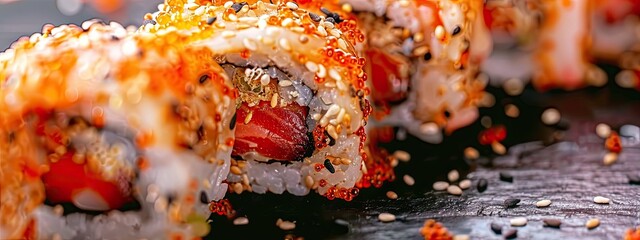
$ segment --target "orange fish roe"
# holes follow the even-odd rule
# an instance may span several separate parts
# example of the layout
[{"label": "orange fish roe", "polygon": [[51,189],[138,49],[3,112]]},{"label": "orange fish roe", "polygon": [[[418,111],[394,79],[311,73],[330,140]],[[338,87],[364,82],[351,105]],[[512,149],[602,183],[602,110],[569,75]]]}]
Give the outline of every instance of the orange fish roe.
[{"label": "orange fish roe", "polygon": [[624,238],[624,240],[640,240],[640,226],[635,229],[630,229],[626,231]]},{"label": "orange fish roe", "polygon": [[616,132],[611,132],[610,136],[605,140],[605,148],[609,151],[615,153],[619,153],[622,151],[622,147],[621,140],[619,136]]},{"label": "orange fish roe", "polygon": [[453,238],[452,236],[444,226],[440,223],[432,219],[428,219],[422,228],[420,228],[420,233],[424,238],[426,240],[452,240]]}]

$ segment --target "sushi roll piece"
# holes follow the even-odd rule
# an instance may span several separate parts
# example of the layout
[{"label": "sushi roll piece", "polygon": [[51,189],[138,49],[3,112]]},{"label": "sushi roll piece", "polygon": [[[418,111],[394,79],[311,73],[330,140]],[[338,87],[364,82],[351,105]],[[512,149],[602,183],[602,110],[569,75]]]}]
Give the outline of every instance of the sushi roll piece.
[{"label": "sushi roll piece", "polygon": [[168,29],[157,34],[137,33],[114,22],[108,25],[95,21],[87,21],[80,26],[66,25],[55,27],[46,24],[42,32],[22,38],[0,55],[0,188],[0,239],[191,239],[206,235],[209,230],[206,220],[211,211],[223,211],[224,201],[214,202],[224,196],[228,188],[223,181],[229,172],[233,138],[233,115],[237,93],[221,67],[213,59],[213,53],[207,48],[190,48],[183,44],[185,36]]},{"label": "sushi roll piece", "polygon": [[366,68],[372,92],[371,96],[376,110],[374,114],[377,126],[401,126],[423,140],[434,143],[442,141],[442,129],[448,133],[472,123],[477,117],[479,101],[485,96],[484,89],[485,81],[477,79],[479,64],[491,51],[491,42],[482,17],[482,1],[471,0],[459,1],[427,1],[400,1],[372,0],[366,1],[340,0],[341,9],[351,10],[356,15],[366,37],[364,52],[369,64]]},{"label": "sushi roll piece", "polygon": [[592,38],[591,18],[593,10],[592,1],[530,0],[526,1],[488,1],[485,5],[485,17],[491,30],[495,45],[495,51],[483,65],[482,69],[489,77],[494,85],[503,85],[507,91],[514,86],[522,86],[530,81],[536,89],[543,91],[556,88],[567,90],[572,90],[589,85],[601,86],[606,83],[606,74],[590,62],[593,56],[591,52]]},{"label": "sushi roll piece", "polygon": [[340,198],[349,201],[359,193],[356,184],[368,170],[362,162],[366,159],[365,146],[366,133],[364,129],[371,108],[367,99],[366,74],[363,69],[366,60],[358,56],[354,46],[364,39],[353,20],[339,19],[332,22],[323,17],[309,12],[293,2],[280,2],[276,4],[260,1],[219,3],[204,1],[184,4],[178,1],[168,1],[159,7],[161,11],[149,15],[157,24],[144,26],[142,30],[153,32],[165,29],[176,28],[180,31],[201,33],[202,38],[195,39],[191,44],[208,48],[213,52],[213,57],[231,79],[239,94],[238,99],[231,171],[226,181],[230,184],[230,191],[238,193],[246,191],[258,193],[270,192],[280,194],[286,192],[301,196],[313,191],[332,199]]},{"label": "sushi roll piece", "polygon": [[589,1],[579,0],[568,1],[564,0],[554,0],[552,1],[543,1],[542,13],[544,17],[534,57],[536,69],[532,77],[533,86],[542,91],[554,88],[558,88],[566,90],[573,90],[584,86],[590,83],[600,86],[606,83],[606,74],[589,62],[589,50],[591,45],[590,18],[590,10]]}]

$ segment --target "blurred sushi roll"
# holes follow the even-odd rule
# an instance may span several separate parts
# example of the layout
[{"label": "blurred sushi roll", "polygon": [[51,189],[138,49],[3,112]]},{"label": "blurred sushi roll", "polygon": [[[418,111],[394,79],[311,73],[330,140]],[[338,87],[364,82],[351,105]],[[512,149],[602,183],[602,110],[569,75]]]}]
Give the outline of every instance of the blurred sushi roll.
[{"label": "blurred sushi roll", "polygon": [[514,86],[522,86],[530,81],[536,89],[544,91],[555,88],[566,90],[572,90],[589,85],[601,86],[607,81],[605,73],[590,62],[592,58],[592,34],[591,22],[593,9],[592,1],[530,0],[526,1],[487,1],[484,12],[487,24],[491,30],[494,41],[494,52],[483,64],[482,69],[489,77],[493,85],[502,85],[508,93],[518,93],[522,91],[513,91]]},{"label": "blurred sushi roll", "polygon": [[165,30],[161,35],[146,33],[132,34],[135,29],[127,29],[114,22],[108,25],[95,21],[87,21],[80,26],[66,25],[55,27],[46,25],[41,33],[22,38],[0,55],[0,175],[0,238],[5,239],[189,239],[206,235],[209,230],[206,220],[210,212],[210,202],[223,198],[228,184],[223,182],[229,172],[233,138],[233,115],[237,94],[223,70],[213,59],[213,53],[207,48],[187,48],[180,33]]},{"label": "blurred sushi roll", "polygon": [[603,60],[611,62],[620,61],[622,66],[628,65],[631,59],[635,59],[626,54],[628,52],[638,48],[640,44],[640,35],[638,31],[640,28],[640,1],[634,0],[593,0],[593,6],[592,17],[590,18],[593,38],[592,54],[599,60]]},{"label": "blurred sushi roll", "polygon": [[485,96],[484,89],[486,81],[477,78],[479,63],[491,52],[491,41],[482,17],[482,1],[427,1],[385,1],[367,0],[369,1],[339,0],[340,9],[349,10],[358,17],[358,22],[366,36],[364,51],[368,64],[366,68],[372,92],[371,96],[376,110],[374,114],[377,126],[400,126],[405,128],[411,133],[428,142],[437,143],[442,141],[442,129],[451,132],[472,122],[477,118],[479,101]]},{"label": "blurred sushi roll", "polygon": [[357,55],[354,47],[363,37],[353,21],[337,19],[333,22],[326,21],[325,17],[308,12],[293,2],[280,2],[276,4],[261,1],[216,3],[204,1],[183,4],[179,1],[168,1],[160,7],[160,11],[150,15],[157,24],[144,26],[143,31],[157,32],[169,29],[203,34],[190,44],[208,48],[214,53],[213,57],[222,67],[233,82],[239,93],[236,116],[235,135],[231,171],[226,181],[230,184],[230,191],[238,193],[246,191],[258,193],[272,192],[278,194],[285,192],[301,196],[313,191],[332,199],[336,198],[350,200],[359,193],[356,184],[367,170],[362,163],[366,157],[364,147],[366,136],[364,129],[371,108],[367,99],[366,75],[363,69],[365,60]]}]

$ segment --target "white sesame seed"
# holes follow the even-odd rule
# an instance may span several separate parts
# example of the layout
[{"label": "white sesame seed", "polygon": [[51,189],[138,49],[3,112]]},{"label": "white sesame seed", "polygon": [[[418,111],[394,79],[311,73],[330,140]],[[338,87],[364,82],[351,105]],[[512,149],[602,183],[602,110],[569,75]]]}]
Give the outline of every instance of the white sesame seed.
[{"label": "white sesame seed", "polygon": [[317,31],[320,36],[326,37],[328,34],[324,27],[322,26],[318,26]]},{"label": "white sesame seed", "polygon": [[443,40],[441,39],[443,39],[445,35],[445,31],[443,26],[442,25],[438,25],[435,30],[435,34],[436,38]]},{"label": "white sesame seed", "polygon": [[379,221],[384,222],[392,222],[396,220],[396,216],[390,213],[380,213],[378,216]]},{"label": "white sesame seed", "polygon": [[339,136],[337,132],[336,133],[336,128],[332,125],[328,125],[327,128],[327,132],[333,139],[337,139]]},{"label": "white sesame seed", "polygon": [[310,71],[314,73],[318,71],[318,69],[319,69],[317,64],[316,63],[311,61],[307,61],[305,64],[306,68]]},{"label": "white sesame seed", "polygon": [[559,111],[557,109],[553,108],[548,108],[550,109],[546,109],[542,114],[541,118],[542,122],[548,125],[552,125],[556,124],[560,121],[561,117],[561,115]]},{"label": "white sesame seed", "polygon": [[409,161],[411,156],[410,155],[408,152],[400,150],[398,150],[393,153],[393,156],[399,160],[404,162],[408,162]]},{"label": "white sesame seed", "polygon": [[270,106],[273,108],[277,106],[278,102],[279,95],[280,94],[276,93],[274,94],[273,94],[270,102]]},{"label": "white sesame seed", "polygon": [[261,29],[265,29],[268,24],[266,20],[264,19],[260,19],[258,22],[258,28]]},{"label": "white sesame seed", "polygon": [[338,46],[342,49],[347,50],[347,46],[346,42],[342,39],[340,38],[338,41]]},{"label": "white sesame seed", "polygon": [[458,196],[462,195],[462,189],[459,187],[455,185],[451,185],[447,187],[447,191],[449,194]]},{"label": "white sesame seed", "polygon": [[459,235],[454,235],[453,239],[451,240],[469,240],[471,239],[469,235],[463,234],[457,234]]},{"label": "white sesame seed", "polygon": [[543,200],[539,200],[541,201],[536,202],[536,206],[539,208],[546,207],[550,205],[551,204],[551,200],[545,199]]},{"label": "white sesame seed", "polygon": [[460,188],[464,190],[465,189],[467,189],[471,187],[471,181],[467,179],[460,181],[460,183],[458,184]]},{"label": "white sesame seed", "polygon": [[503,88],[506,93],[511,96],[516,96],[521,94],[524,89],[525,86],[522,80],[516,78],[513,78],[506,80],[503,85]]},{"label": "white sesame seed", "polygon": [[600,224],[600,220],[596,218],[592,218],[594,219],[589,219],[585,224],[585,225],[588,229],[592,229],[598,227]]},{"label": "white sesame seed", "polygon": [[342,81],[342,78],[340,74],[335,68],[331,68],[329,71],[329,76],[334,79],[334,80],[339,82]]},{"label": "white sesame seed", "polygon": [[326,77],[327,72],[325,67],[323,66],[325,65],[319,64],[318,65],[318,70],[317,75],[319,78],[323,78]]},{"label": "white sesame seed", "polygon": [[458,174],[460,173],[456,170],[452,170],[448,173],[447,177],[450,182],[454,182],[458,180],[460,175]]},{"label": "white sesame seed", "polygon": [[229,8],[235,3],[232,1],[227,1],[224,5],[223,4],[224,8]]},{"label": "white sesame seed", "polygon": [[299,8],[297,4],[293,2],[287,2],[286,5],[289,9],[293,10],[294,11],[299,9],[297,8]]},{"label": "white sesame seed", "polygon": [[505,154],[507,150],[506,149],[504,145],[499,142],[496,141],[491,144],[492,149],[496,154],[503,155]]},{"label": "white sesame seed", "polygon": [[331,29],[335,28],[335,25],[332,23],[327,21],[323,21],[325,22],[322,22],[322,25],[327,29]]},{"label": "white sesame seed", "polygon": [[341,31],[335,28],[333,30],[332,28],[329,32],[331,35],[337,38],[340,38],[341,34],[342,34]]},{"label": "white sesame seed", "polygon": [[425,134],[428,135],[433,135],[437,134],[440,128],[439,127],[436,123],[432,122],[427,122],[429,123],[425,123],[420,126],[420,131]]},{"label": "white sesame seed", "polygon": [[347,3],[346,3],[342,5],[341,8],[344,11],[348,13],[352,12],[353,8],[351,7],[353,6]]},{"label": "white sesame seed", "polygon": [[310,190],[314,184],[315,181],[314,180],[310,175],[307,175],[305,178],[305,184]]},{"label": "white sesame seed", "polygon": [[525,226],[527,223],[527,219],[524,217],[518,217],[510,219],[510,222],[511,226]]},{"label": "white sesame seed", "polygon": [[269,84],[271,79],[269,75],[267,74],[263,74],[260,79],[261,85],[264,86],[268,85]]},{"label": "white sesame seed", "polygon": [[386,196],[390,199],[394,200],[398,198],[398,197],[397,193],[396,193],[392,191],[388,191],[386,194]]},{"label": "white sesame seed", "polygon": [[471,147],[467,147],[466,149],[465,147],[464,154],[465,158],[472,160],[479,158],[479,153],[475,148]]},{"label": "white sesame seed", "polygon": [[229,14],[228,16],[229,20],[233,22],[237,22],[238,20],[238,19],[237,15],[232,13],[233,14]]},{"label": "white sesame seed", "polygon": [[415,183],[415,179],[409,175],[404,175],[403,177],[403,181],[409,186],[413,186]]},{"label": "white sesame seed", "polygon": [[233,224],[236,225],[247,225],[249,222],[248,218],[244,217],[239,217],[235,219],[234,218]]},{"label": "white sesame seed", "polygon": [[438,181],[434,183],[433,184],[433,189],[437,191],[442,191],[446,190],[449,186],[449,183],[444,181]]},{"label": "white sesame seed", "polygon": [[223,31],[221,35],[225,38],[230,38],[236,36],[235,32],[231,31]]},{"label": "white sesame seed", "polygon": [[251,121],[253,113],[252,111],[248,113],[244,120],[244,124],[246,125],[247,124]]},{"label": "white sesame seed", "polygon": [[280,47],[287,51],[291,50],[291,47],[288,40],[285,38],[283,38],[279,40],[279,43],[278,41]]},{"label": "white sesame seed", "polygon": [[618,154],[614,152],[610,152],[604,155],[603,161],[604,165],[608,166],[614,164],[618,159]]},{"label": "white sesame seed", "polygon": [[593,201],[596,203],[601,204],[609,204],[610,200],[611,199],[607,198],[601,196],[598,196],[594,197]]},{"label": "white sesame seed", "polygon": [[611,133],[611,129],[610,126],[604,123],[599,123],[596,127],[596,133],[599,137],[604,138],[605,138],[609,137]]},{"label": "white sesame seed", "polygon": [[281,221],[279,225],[278,223],[278,227],[280,227],[280,229],[287,231],[292,230],[296,228],[296,224],[292,222],[288,221],[283,221],[279,219]]},{"label": "white sesame seed", "polygon": [[281,26],[286,27],[292,24],[293,22],[294,21],[290,18],[286,18],[281,22]]},{"label": "white sesame seed", "polygon": [[243,45],[248,49],[252,51],[253,51],[257,50],[257,45],[253,39],[248,38],[244,38],[243,41]]},{"label": "white sesame seed", "polygon": [[516,118],[518,117],[520,113],[518,107],[512,104],[507,104],[505,107],[505,114],[510,117],[512,118]]},{"label": "white sesame seed", "polygon": [[278,84],[280,85],[278,86],[285,87],[293,85],[293,82],[292,82],[288,80],[283,80],[279,82]]}]

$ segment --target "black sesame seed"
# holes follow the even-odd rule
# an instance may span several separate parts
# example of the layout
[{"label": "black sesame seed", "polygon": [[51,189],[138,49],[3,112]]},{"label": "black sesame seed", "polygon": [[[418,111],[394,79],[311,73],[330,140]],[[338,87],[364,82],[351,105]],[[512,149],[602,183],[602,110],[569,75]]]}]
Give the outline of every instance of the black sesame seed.
[{"label": "black sesame seed", "polygon": [[198,138],[200,141],[204,139],[205,136],[204,125],[200,125],[197,131],[197,134]]},{"label": "black sesame seed", "polygon": [[204,84],[210,77],[209,75],[204,75],[199,78],[199,82],[200,84]]},{"label": "black sesame seed", "polygon": [[478,192],[482,193],[482,192],[486,191],[486,190],[488,186],[488,181],[486,179],[482,178],[478,181],[477,188]]},{"label": "black sesame seed", "polygon": [[423,58],[425,61],[429,61],[432,57],[432,54],[429,52],[428,52],[424,54]]},{"label": "black sesame seed", "polygon": [[309,12],[309,15],[312,20],[316,22],[318,22],[322,19],[321,18],[319,15]]},{"label": "black sesame seed", "polygon": [[515,198],[509,198],[505,200],[503,206],[506,208],[514,208],[518,206],[518,203],[522,200]]},{"label": "black sesame seed", "polygon": [[490,226],[492,231],[496,234],[501,234],[502,232],[502,225],[501,225],[497,223],[491,223],[491,225]]},{"label": "black sesame seed", "polygon": [[561,222],[562,224],[561,220],[555,219],[543,219],[544,226],[547,227],[556,228],[560,228]]},{"label": "black sesame seed", "polygon": [[335,24],[336,22],[334,18],[332,17],[327,17],[325,20],[325,21]]},{"label": "black sesame seed", "polygon": [[205,191],[201,191],[200,194],[200,202],[205,204],[209,203],[209,200],[206,192]]},{"label": "black sesame seed", "polygon": [[142,24],[143,26],[147,24],[156,25],[157,23],[156,21],[152,20],[144,20]]},{"label": "black sesame seed", "polygon": [[328,145],[330,146],[334,146],[336,144],[336,140],[330,136],[328,136],[329,141]]},{"label": "black sesame seed", "polygon": [[500,180],[502,181],[509,182],[513,182],[513,176],[511,174],[504,172],[500,172],[499,175]]},{"label": "black sesame seed", "polygon": [[320,10],[321,12],[328,16],[332,14],[332,12],[324,7],[321,7]]},{"label": "black sesame seed", "polygon": [[338,233],[340,233],[344,234],[349,232],[349,223],[346,221],[341,219],[337,219],[334,221],[337,228],[336,229]]},{"label": "black sesame seed", "polygon": [[329,159],[325,159],[324,164],[325,168],[331,173],[335,173],[335,169],[333,165]]},{"label": "black sesame seed", "polygon": [[453,30],[452,32],[452,36],[454,36],[460,33],[461,31],[461,30],[460,26],[456,26]]},{"label": "black sesame seed", "polygon": [[234,114],[231,120],[230,125],[230,129],[232,130],[234,129],[236,125],[237,114],[238,113]]},{"label": "black sesame seed", "polygon": [[629,184],[636,185],[640,185],[640,175],[631,175],[631,174],[627,176],[629,180]]},{"label": "black sesame seed", "polygon": [[112,35],[111,38],[111,40],[115,41],[120,40],[120,38],[114,35]]},{"label": "black sesame seed", "polygon": [[446,118],[450,118],[451,117],[451,113],[447,110],[446,109],[443,113]]},{"label": "black sesame seed", "polygon": [[211,17],[207,19],[207,24],[210,25],[214,23],[217,19],[217,17]]},{"label": "black sesame seed", "polygon": [[248,4],[245,2],[241,2],[239,3],[235,3],[230,7],[237,13],[246,5]]},{"label": "black sesame seed", "polygon": [[512,239],[517,238],[517,229],[511,229],[507,231],[506,231],[504,235],[505,239]]}]

